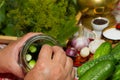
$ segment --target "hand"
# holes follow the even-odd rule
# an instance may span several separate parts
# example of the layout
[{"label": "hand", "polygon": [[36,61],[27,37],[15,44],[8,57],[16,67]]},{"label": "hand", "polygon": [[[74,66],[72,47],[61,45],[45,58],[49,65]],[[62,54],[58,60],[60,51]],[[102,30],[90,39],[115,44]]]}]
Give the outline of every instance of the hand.
[{"label": "hand", "polygon": [[29,33],[27,34],[21,38],[17,40],[16,41],[11,43],[6,47],[0,51],[0,73],[12,73],[17,76],[21,78],[25,77],[24,76],[21,68],[18,63],[18,56],[21,48],[27,39],[35,35],[39,34],[41,33]]},{"label": "hand", "polygon": [[41,49],[40,53],[39,54],[37,62],[33,69],[29,72],[27,74],[24,79],[25,80],[74,80],[74,75],[73,62],[71,58],[67,57],[63,49],[57,46],[54,46],[52,47],[48,45],[44,45]]}]

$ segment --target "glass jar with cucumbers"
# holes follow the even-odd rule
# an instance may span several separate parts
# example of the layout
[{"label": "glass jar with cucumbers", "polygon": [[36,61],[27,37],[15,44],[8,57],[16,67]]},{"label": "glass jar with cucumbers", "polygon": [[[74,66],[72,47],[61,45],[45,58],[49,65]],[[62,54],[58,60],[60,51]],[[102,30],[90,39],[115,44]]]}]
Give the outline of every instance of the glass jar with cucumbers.
[{"label": "glass jar with cucumbers", "polygon": [[19,63],[22,68],[24,73],[26,73],[30,71],[34,66],[37,60],[40,49],[41,49],[42,45],[47,44],[48,44],[52,46],[57,45],[59,45],[58,41],[55,41],[57,40],[52,37],[44,34],[40,34],[35,36],[34,36],[27,40],[23,46],[20,52],[19,59]]}]

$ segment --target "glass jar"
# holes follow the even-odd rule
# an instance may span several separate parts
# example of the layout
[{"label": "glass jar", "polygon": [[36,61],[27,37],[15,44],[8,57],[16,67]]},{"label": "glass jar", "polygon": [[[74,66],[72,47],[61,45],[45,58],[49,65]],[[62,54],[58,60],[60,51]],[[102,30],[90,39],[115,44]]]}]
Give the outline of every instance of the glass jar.
[{"label": "glass jar", "polygon": [[47,44],[52,45],[50,46],[57,45],[59,46],[59,44],[54,38],[47,35],[41,34],[34,36],[27,40],[23,46],[20,52],[19,57],[19,63],[22,68],[24,73],[26,74],[28,72],[34,67],[35,63],[37,60],[38,55],[40,50],[42,46],[42,45]]}]

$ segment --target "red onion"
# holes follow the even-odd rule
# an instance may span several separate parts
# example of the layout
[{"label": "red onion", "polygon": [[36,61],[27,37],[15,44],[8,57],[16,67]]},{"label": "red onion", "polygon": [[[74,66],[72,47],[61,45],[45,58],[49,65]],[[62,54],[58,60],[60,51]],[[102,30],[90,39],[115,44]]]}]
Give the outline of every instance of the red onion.
[{"label": "red onion", "polygon": [[66,55],[70,56],[71,57],[75,57],[77,53],[77,50],[75,48],[71,47],[69,48],[67,48],[66,51]]}]

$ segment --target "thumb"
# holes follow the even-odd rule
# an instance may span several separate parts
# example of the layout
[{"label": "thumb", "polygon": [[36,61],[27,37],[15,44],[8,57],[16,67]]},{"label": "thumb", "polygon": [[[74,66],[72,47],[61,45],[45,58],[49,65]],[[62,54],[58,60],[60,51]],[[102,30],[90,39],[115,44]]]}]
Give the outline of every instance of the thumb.
[{"label": "thumb", "polygon": [[10,69],[11,73],[15,75],[20,78],[24,78],[24,74],[21,67],[20,68],[20,64],[19,66],[17,63],[13,65],[16,67],[13,67]]}]

